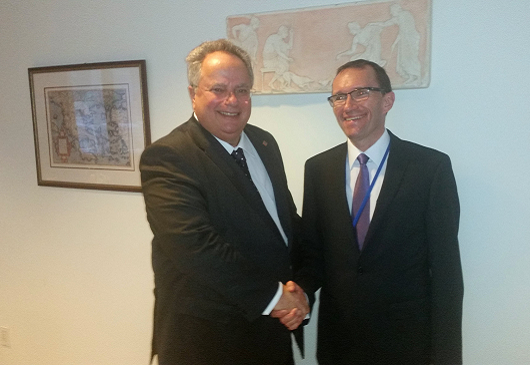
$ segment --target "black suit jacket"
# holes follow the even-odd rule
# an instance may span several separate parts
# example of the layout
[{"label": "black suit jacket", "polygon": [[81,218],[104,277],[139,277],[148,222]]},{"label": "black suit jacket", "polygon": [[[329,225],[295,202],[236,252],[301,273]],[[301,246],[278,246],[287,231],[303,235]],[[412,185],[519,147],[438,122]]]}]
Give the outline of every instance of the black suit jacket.
[{"label": "black suit jacket", "polygon": [[346,142],[308,160],[305,169],[305,186],[302,218],[307,248],[312,260],[298,280],[306,291],[313,292],[321,287],[318,330],[318,358],[321,364],[461,364],[461,327],[463,284],[457,234],[459,225],[459,203],[455,181],[448,156],[432,149],[401,140],[390,133],[391,145],[384,180],[362,252],[359,251],[346,197],[345,177],[347,149]]},{"label": "black suit jacket", "polygon": [[177,315],[184,314],[215,322],[246,321],[250,323],[258,319],[278,289],[278,283],[292,280],[292,267],[293,245],[298,217],[288,186],[279,149],[272,135],[252,125],[246,125],[245,131],[263,161],[273,185],[278,214],[284,231],[288,238],[288,247],[274,222],[268,213],[257,191],[222,145],[193,118],[148,147],[141,156],[140,167],[148,220],[154,235],[152,246],[152,261],[155,278],[155,303],[153,353],[163,357],[177,339],[172,336],[173,328],[179,326]]}]

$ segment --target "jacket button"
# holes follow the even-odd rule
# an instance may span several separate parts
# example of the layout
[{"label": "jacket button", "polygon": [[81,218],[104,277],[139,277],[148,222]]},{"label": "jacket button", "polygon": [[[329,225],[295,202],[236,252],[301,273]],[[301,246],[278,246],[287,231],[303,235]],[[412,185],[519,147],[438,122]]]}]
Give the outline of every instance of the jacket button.
[{"label": "jacket button", "polygon": [[357,272],[359,275],[362,275],[364,271],[363,268],[364,267],[359,266]]}]

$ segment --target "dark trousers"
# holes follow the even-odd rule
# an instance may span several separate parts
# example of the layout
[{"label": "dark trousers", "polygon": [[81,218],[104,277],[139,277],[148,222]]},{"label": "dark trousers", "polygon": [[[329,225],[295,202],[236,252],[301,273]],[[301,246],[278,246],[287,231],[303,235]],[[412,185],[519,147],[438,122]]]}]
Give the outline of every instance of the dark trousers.
[{"label": "dark trousers", "polygon": [[158,357],[159,365],[294,365],[290,333],[277,319],[267,316],[263,316],[253,322],[248,322],[243,319],[233,320],[228,323],[216,322],[186,315],[178,315],[175,326],[167,333],[167,337],[158,347]]}]

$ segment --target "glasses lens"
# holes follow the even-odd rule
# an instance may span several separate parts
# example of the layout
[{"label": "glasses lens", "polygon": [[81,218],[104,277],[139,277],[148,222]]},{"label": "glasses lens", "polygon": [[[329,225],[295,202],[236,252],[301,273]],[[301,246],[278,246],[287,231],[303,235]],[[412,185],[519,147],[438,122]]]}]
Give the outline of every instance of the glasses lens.
[{"label": "glasses lens", "polygon": [[330,103],[334,106],[340,105],[344,104],[347,99],[347,94],[337,94],[330,97]]},{"label": "glasses lens", "polygon": [[350,94],[353,100],[360,101],[365,99],[369,97],[370,93],[370,90],[368,89],[356,89],[358,90],[353,90]]},{"label": "glasses lens", "polygon": [[239,100],[244,101],[248,101],[251,97],[251,90],[246,88],[242,88],[240,89],[236,89],[234,92],[235,95]]}]

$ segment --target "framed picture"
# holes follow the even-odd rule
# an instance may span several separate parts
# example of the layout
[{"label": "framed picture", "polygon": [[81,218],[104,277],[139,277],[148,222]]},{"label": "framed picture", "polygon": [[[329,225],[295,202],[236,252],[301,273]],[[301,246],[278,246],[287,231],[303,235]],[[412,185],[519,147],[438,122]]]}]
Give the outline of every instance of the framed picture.
[{"label": "framed picture", "polygon": [[145,60],[124,61],[28,68],[31,95],[38,185],[79,188],[129,191],[141,191],[139,167],[140,154],[150,142],[149,118]]}]

